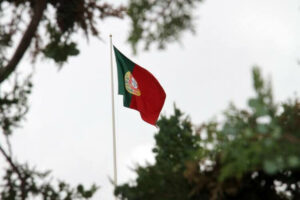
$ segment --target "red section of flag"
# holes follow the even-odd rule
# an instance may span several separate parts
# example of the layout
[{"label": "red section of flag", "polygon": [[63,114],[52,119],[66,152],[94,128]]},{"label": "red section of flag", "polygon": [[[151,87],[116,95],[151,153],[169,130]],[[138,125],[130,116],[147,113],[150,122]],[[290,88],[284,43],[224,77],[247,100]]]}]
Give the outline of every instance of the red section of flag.
[{"label": "red section of flag", "polygon": [[130,106],[130,108],[134,109],[140,112],[140,114],[143,120],[153,125],[155,125],[159,116],[161,110],[163,106],[166,96],[166,95],[163,89],[160,84],[156,79],[150,72],[143,68],[137,65],[135,65],[133,69],[132,74],[134,78],[138,84],[138,87],[141,93],[141,95],[140,96],[132,95]]}]

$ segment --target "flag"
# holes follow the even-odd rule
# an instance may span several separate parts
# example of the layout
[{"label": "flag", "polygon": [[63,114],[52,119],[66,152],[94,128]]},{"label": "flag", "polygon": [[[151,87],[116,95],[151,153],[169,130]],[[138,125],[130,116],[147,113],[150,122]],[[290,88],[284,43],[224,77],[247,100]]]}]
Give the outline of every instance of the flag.
[{"label": "flag", "polygon": [[165,101],[166,95],[163,88],[153,75],[150,72],[136,64],[130,60],[124,55],[114,46],[114,50],[116,59],[118,75],[118,90],[119,94],[123,95],[123,106],[139,111],[142,119],[147,122],[155,126],[162,108]]}]

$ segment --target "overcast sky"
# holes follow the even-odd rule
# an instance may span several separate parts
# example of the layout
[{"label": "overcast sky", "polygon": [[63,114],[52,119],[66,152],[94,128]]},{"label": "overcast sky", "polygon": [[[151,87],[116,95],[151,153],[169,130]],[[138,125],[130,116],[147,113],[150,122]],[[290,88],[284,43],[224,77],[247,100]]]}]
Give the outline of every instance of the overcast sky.
[{"label": "overcast sky", "polygon": [[[40,62],[36,64],[35,86],[30,100],[31,108],[23,127],[17,130],[12,139],[15,157],[40,169],[51,169],[53,177],[75,184],[79,183],[90,184],[95,183],[102,188],[93,199],[112,200],[112,186],[108,179],[113,175],[110,81],[109,34],[113,33],[113,42],[120,50],[134,61],[154,74],[166,91],[167,97],[162,113],[168,115],[172,113],[174,103],[188,115],[196,125],[213,118],[224,110],[231,101],[240,107],[246,107],[246,99],[252,95],[251,68],[255,65],[260,65],[264,75],[272,78],[275,100],[280,102],[300,92],[300,40],[300,2],[296,0],[206,0],[197,10],[197,35],[185,34],[180,43],[171,44],[164,52],[154,49],[134,55],[126,41],[129,24],[129,20],[107,20],[99,25],[103,41],[93,39],[87,44],[84,38],[79,38],[81,55],[70,60],[59,73],[53,62]],[[116,95],[116,121],[119,182],[133,180],[135,176],[132,170],[136,163],[144,164],[146,160],[153,162],[151,150],[154,143],[153,136],[158,130],[140,119],[139,112],[122,107],[122,96]],[[23,59],[20,68],[30,68],[29,60]]]}]

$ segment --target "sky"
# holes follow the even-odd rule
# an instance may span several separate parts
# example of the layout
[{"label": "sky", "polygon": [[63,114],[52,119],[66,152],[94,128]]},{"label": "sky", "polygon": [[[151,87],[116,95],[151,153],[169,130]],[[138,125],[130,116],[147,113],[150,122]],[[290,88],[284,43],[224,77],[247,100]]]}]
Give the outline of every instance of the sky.
[{"label": "sky", "polygon": [[[73,58],[60,71],[51,60],[35,63],[34,89],[30,99],[31,108],[22,127],[16,130],[12,138],[14,157],[23,162],[27,162],[41,170],[52,169],[53,180],[64,180],[74,185],[81,183],[88,185],[95,183],[101,187],[93,199],[112,200],[112,185],[109,179],[113,177],[110,70],[109,34],[113,34],[113,43],[132,60],[147,69],[159,80],[167,95],[162,114],[169,115],[173,113],[174,104],[190,117],[193,123],[197,125],[219,116],[228,106],[231,101],[242,109],[247,105],[247,99],[253,95],[251,76],[251,70],[254,65],[259,65],[265,77],[269,77],[273,84],[275,101],[281,102],[300,93],[300,74],[300,2],[296,0],[283,1],[279,0],[206,0],[196,10],[196,34],[185,33],[180,42],[171,44],[163,51],[152,48],[148,52],[140,51],[138,55],[133,55],[129,45],[126,41],[130,23],[128,19],[123,20],[111,19],[98,23],[103,41],[92,39],[87,43],[83,37],[78,36],[81,54]],[[136,176],[133,170],[137,164],[153,163],[154,159],[151,150],[155,142],[153,136],[159,130],[141,120],[138,112],[122,106],[122,96],[115,94],[118,170],[119,183],[133,181]],[[23,59],[20,68],[32,68],[28,58]],[[115,73],[115,90],[117,93],[117,78]]]}]

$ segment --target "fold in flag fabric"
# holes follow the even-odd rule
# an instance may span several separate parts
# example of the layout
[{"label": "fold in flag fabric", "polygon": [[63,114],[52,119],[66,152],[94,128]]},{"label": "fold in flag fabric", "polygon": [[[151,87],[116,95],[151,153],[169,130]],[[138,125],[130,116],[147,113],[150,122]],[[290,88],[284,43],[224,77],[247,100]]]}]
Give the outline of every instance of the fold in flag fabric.
[{"label": "fold in flag fabric", "polygon": [[130,60],[124,55],[114,46],[114,50],[116,59],[118,75],[118,90],[119,94],[123,95],[123,106],[139,111],[142,119],[147,122],[155,126],[162,108],[165,101],[166,95],[164,90],[160,84],[156,79],[150,72],[136,64]]}]

